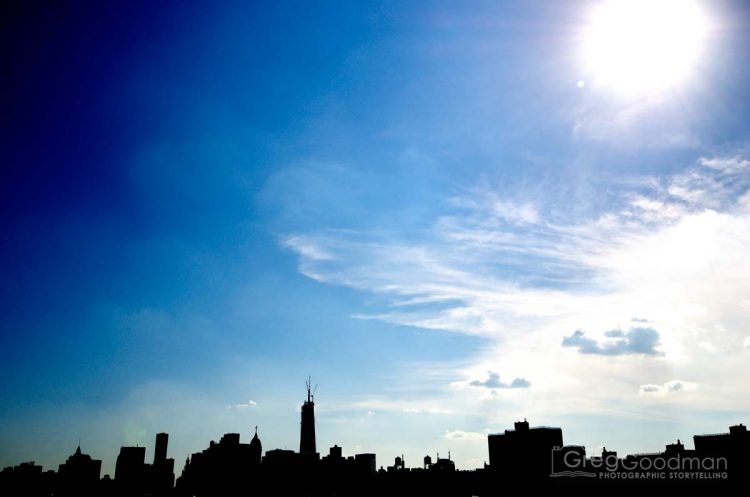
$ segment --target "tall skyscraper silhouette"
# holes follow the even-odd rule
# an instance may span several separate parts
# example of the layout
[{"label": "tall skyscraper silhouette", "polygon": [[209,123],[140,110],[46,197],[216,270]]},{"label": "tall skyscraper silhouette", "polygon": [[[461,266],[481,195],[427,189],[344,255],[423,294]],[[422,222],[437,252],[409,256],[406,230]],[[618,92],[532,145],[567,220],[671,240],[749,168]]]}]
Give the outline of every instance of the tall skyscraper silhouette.
[{"label": "tall skyscraper silhouette", "polygon": [[155,441],[154,461],[150,473],[150,485],[151,489],[159,494],[165,493],[174,486],[174,459],[167,457],[168,443],[169,435],[166,433],[157,433]]},{"label": "tall skyscraper silhouette", "polygon": [[167,459],[168,435],[167,433],[158,433],[156,436],[155,450],[154,455],[154,463],[155,465]]},{"label": "tall skyscraper silhouette", "polygon": [[301,421],[300,454],[312,454],[316,453],[315,421],[314,412],[314,393],[311,389],[310,377],[306,383],[307,389],[307,399],[304,403],[301,409]]}]

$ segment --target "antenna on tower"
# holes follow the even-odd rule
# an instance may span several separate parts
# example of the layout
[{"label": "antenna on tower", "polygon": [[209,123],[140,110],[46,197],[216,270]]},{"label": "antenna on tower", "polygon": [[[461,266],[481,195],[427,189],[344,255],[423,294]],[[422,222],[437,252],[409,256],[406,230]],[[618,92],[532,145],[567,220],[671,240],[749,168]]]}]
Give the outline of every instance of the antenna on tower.
[{"label": "antenna on tower", "polygon": [[318,387],[318,384],[316,384],[313,390],[312,395],[312,400],[314,400],[314,397]]},{"label": "antenna on tower", "polygon": [[311,376],[309,376],[307,382],[306,380],[307,396],[307,402],[311,402],[312,395],[311,394]]}]

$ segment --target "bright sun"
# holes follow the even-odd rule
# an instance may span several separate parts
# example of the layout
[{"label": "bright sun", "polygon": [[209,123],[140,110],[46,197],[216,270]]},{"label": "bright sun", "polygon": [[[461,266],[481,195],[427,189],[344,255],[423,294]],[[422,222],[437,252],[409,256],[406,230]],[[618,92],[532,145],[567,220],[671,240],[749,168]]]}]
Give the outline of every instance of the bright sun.
[{"label": "bright sun", "polygon": [[699,56],[707,30],[707,20],[695,0],[607,0],[592,12],[590,23],[585,32],[583,55],[587,76],[595,84],[612,88],[624,94],[639,95],[661,91],[674,87],[684,81],[689,75]]}]

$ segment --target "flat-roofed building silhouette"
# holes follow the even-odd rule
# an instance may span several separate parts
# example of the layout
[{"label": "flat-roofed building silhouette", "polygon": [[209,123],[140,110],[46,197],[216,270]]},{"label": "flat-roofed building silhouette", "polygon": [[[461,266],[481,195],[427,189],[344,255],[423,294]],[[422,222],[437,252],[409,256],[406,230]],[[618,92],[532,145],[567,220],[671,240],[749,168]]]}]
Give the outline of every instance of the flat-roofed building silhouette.
[{"label": "flat-roofed building silhouette", "polygon": [[122,446],[116,461],[115,474],[115,482],[117,487],[123,491],[131,492],[142,491],[145,484],[145,447],[134,447]]},{"label": "flat-roofed building silhouette", "polygon": [[488,434],[489,462],[491,471],[500,478],[515,480],[527,478],[547,478],[550,474],[552,467],[553,450],[563,447],[562,429],[554,427],[530,427],[528,422],[524,418],[524,421],[516,422],[513,430],[505,430],[503,434]]}]

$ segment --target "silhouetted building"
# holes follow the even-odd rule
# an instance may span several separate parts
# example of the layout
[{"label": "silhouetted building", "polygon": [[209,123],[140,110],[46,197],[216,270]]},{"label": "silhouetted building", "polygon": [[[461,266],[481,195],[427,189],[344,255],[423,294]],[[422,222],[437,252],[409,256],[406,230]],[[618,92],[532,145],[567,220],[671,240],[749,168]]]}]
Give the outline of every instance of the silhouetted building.
[{"label": "silhouetted building", "polygon": [[586,452],[585,447],[574,445],[561,446],[558,450],[552,450],[552,466],[551,473],[558,473],[572,471],[582,471],[585,469],[586,459]]},{"label": "silhouetted building", "polygon": [[354,458],[355,464],[357,471],[367,473],[375,473],[377,468],[376,463],[376,454],[372,453],[363,453],[361,454],[356,454]]},{"label": "silhouetted building", "polygon": [[455,472],[455,463],[451,460],[449,451],[448,458],[440,458],[438,453],[438,455],[435,462],[429,466],[430,471],[449,472]]},{"label": "silhouetted building", "polygon": [[553,449],[563,447],[562,429],[553,427],[536,427],[530,428],[528,422],[526,420],[514,423],[514,430],[506,430],[501,434],[492,434],[488,436],[488,442],[490,466],[491,471],[502,478],[516,480],[546,478],[550,476]]},{"label": "silhouetted building", "polygon": [[747,479],[750,474],[750,434],[744,424],[730,426],[729,433],[694,435],[695,453],[702,457],[711,457],[721,462],[726,462],[729,479],[734,480]]},{"label": "silhouetted building", "polygon": [[218,443],[211,441],[209,447],[201,452],[195,453],[189,458],[177,483],[179,493],[188,495],[209,496],[228,494],[232,489],[244,488],[247,484],[248,478],[258,474],[260,466],[261,443],[256,431],[250,444],[240,444],[240,434],[234,433],[225,434]]},{"label": "silhouetted building", "polygon": [[57,483],[58,494],[76,496],[93,494],[97,488],[100,478],[101,464],[101,460],[92,459],[90,455],[82,453],[81,449],[79,444],[74,454],[68,457],[65,463],[59,465]]},{"label": "silhouetted building", "polygon": [[143,492],[145,488],[145,447],[121,447],[120,452],[117,458],[115,470],[115,482],[117,487],[123,491],[133,494]]},{"label": "silhouetted building", "polygon": [[168,442],[168,433],[160,433],[156,435],[155,444],[154,461],[152,467],[146,467],[147,477],[147,486],[149,490],[158,495],[164,494],[168,492],[173,488],[175,476],[174,473],[174,459],[167,458]]},{"label": "silhouetted building", "polygon": [[679,454],[685,452],[685,448],[683,443],[678,439],[675,443],[671,444],[667,444],[665,448],[665,454]]},{"label": "silhouetted building", "polygon": [[300,454],[313,454],[317,452],[316,447],[315,425],[314,404],[314,395],[311,391],[310,379],[307,384],[307,400],[302,404],[301,413]]},{"label": "silhouetted building", "polygon": [[154,460],[154,464],[156,464],[167,459],[168,435],[167,433],[157,433],[155,443]]},{"label": "silhouetted building", "polygon": [[43,467],[40,465],[36,465],[34,461],[29,461],[27,462],[23,462],[16,466],[11,469],[17,475],[19,475],[25,478],[36,478],[43,473]]},{"label": "silhouetted building", "polygon": [[155,438],[154,459],[153,465],[145,463],[145,447],[121,447],[116,463],[114,485],[120,494],[137,496],[142,495],[164,495],[170,492],[174,486],[174,459],[167,458],[168,442],[168,433],[158,433]]},{"label": "silhouetted building", "polygon": [[694,435],[694,445],[696,450],[706,454],[727,454],[737,452],[741,449],[747,450],[750,446],[750,433],[743,424],[731,426],[729,433],[698,435]]},{"label": "silhouetted building", "polygon": [[293,467],[298,459],[296,454],[293,450],[279,449],[267,450],[263,458],[263,466],[289,467]]},{"label": "silhouetted building", "polygon": [[257,427],[256,425],[254,435],[250,443],[250,462],[254,464],[260,464],[262,456],[262,445],[257,432]]},{"label": "silhouetted building", "polygon": [[329,449],[329,455],[328,457],[333,460],[341,460],[342,458],[342,448],[337,445],[335,445]]},{"label": "silhouetted building", "polygon": [[41,496],[49,496],[54,487],[56,475],[54,472],[43,472],[42,466],[38,465],[33,461],[21,463],[13,467],[6,467],[0,474],[0,494],[4,496],[14,497]]}]

